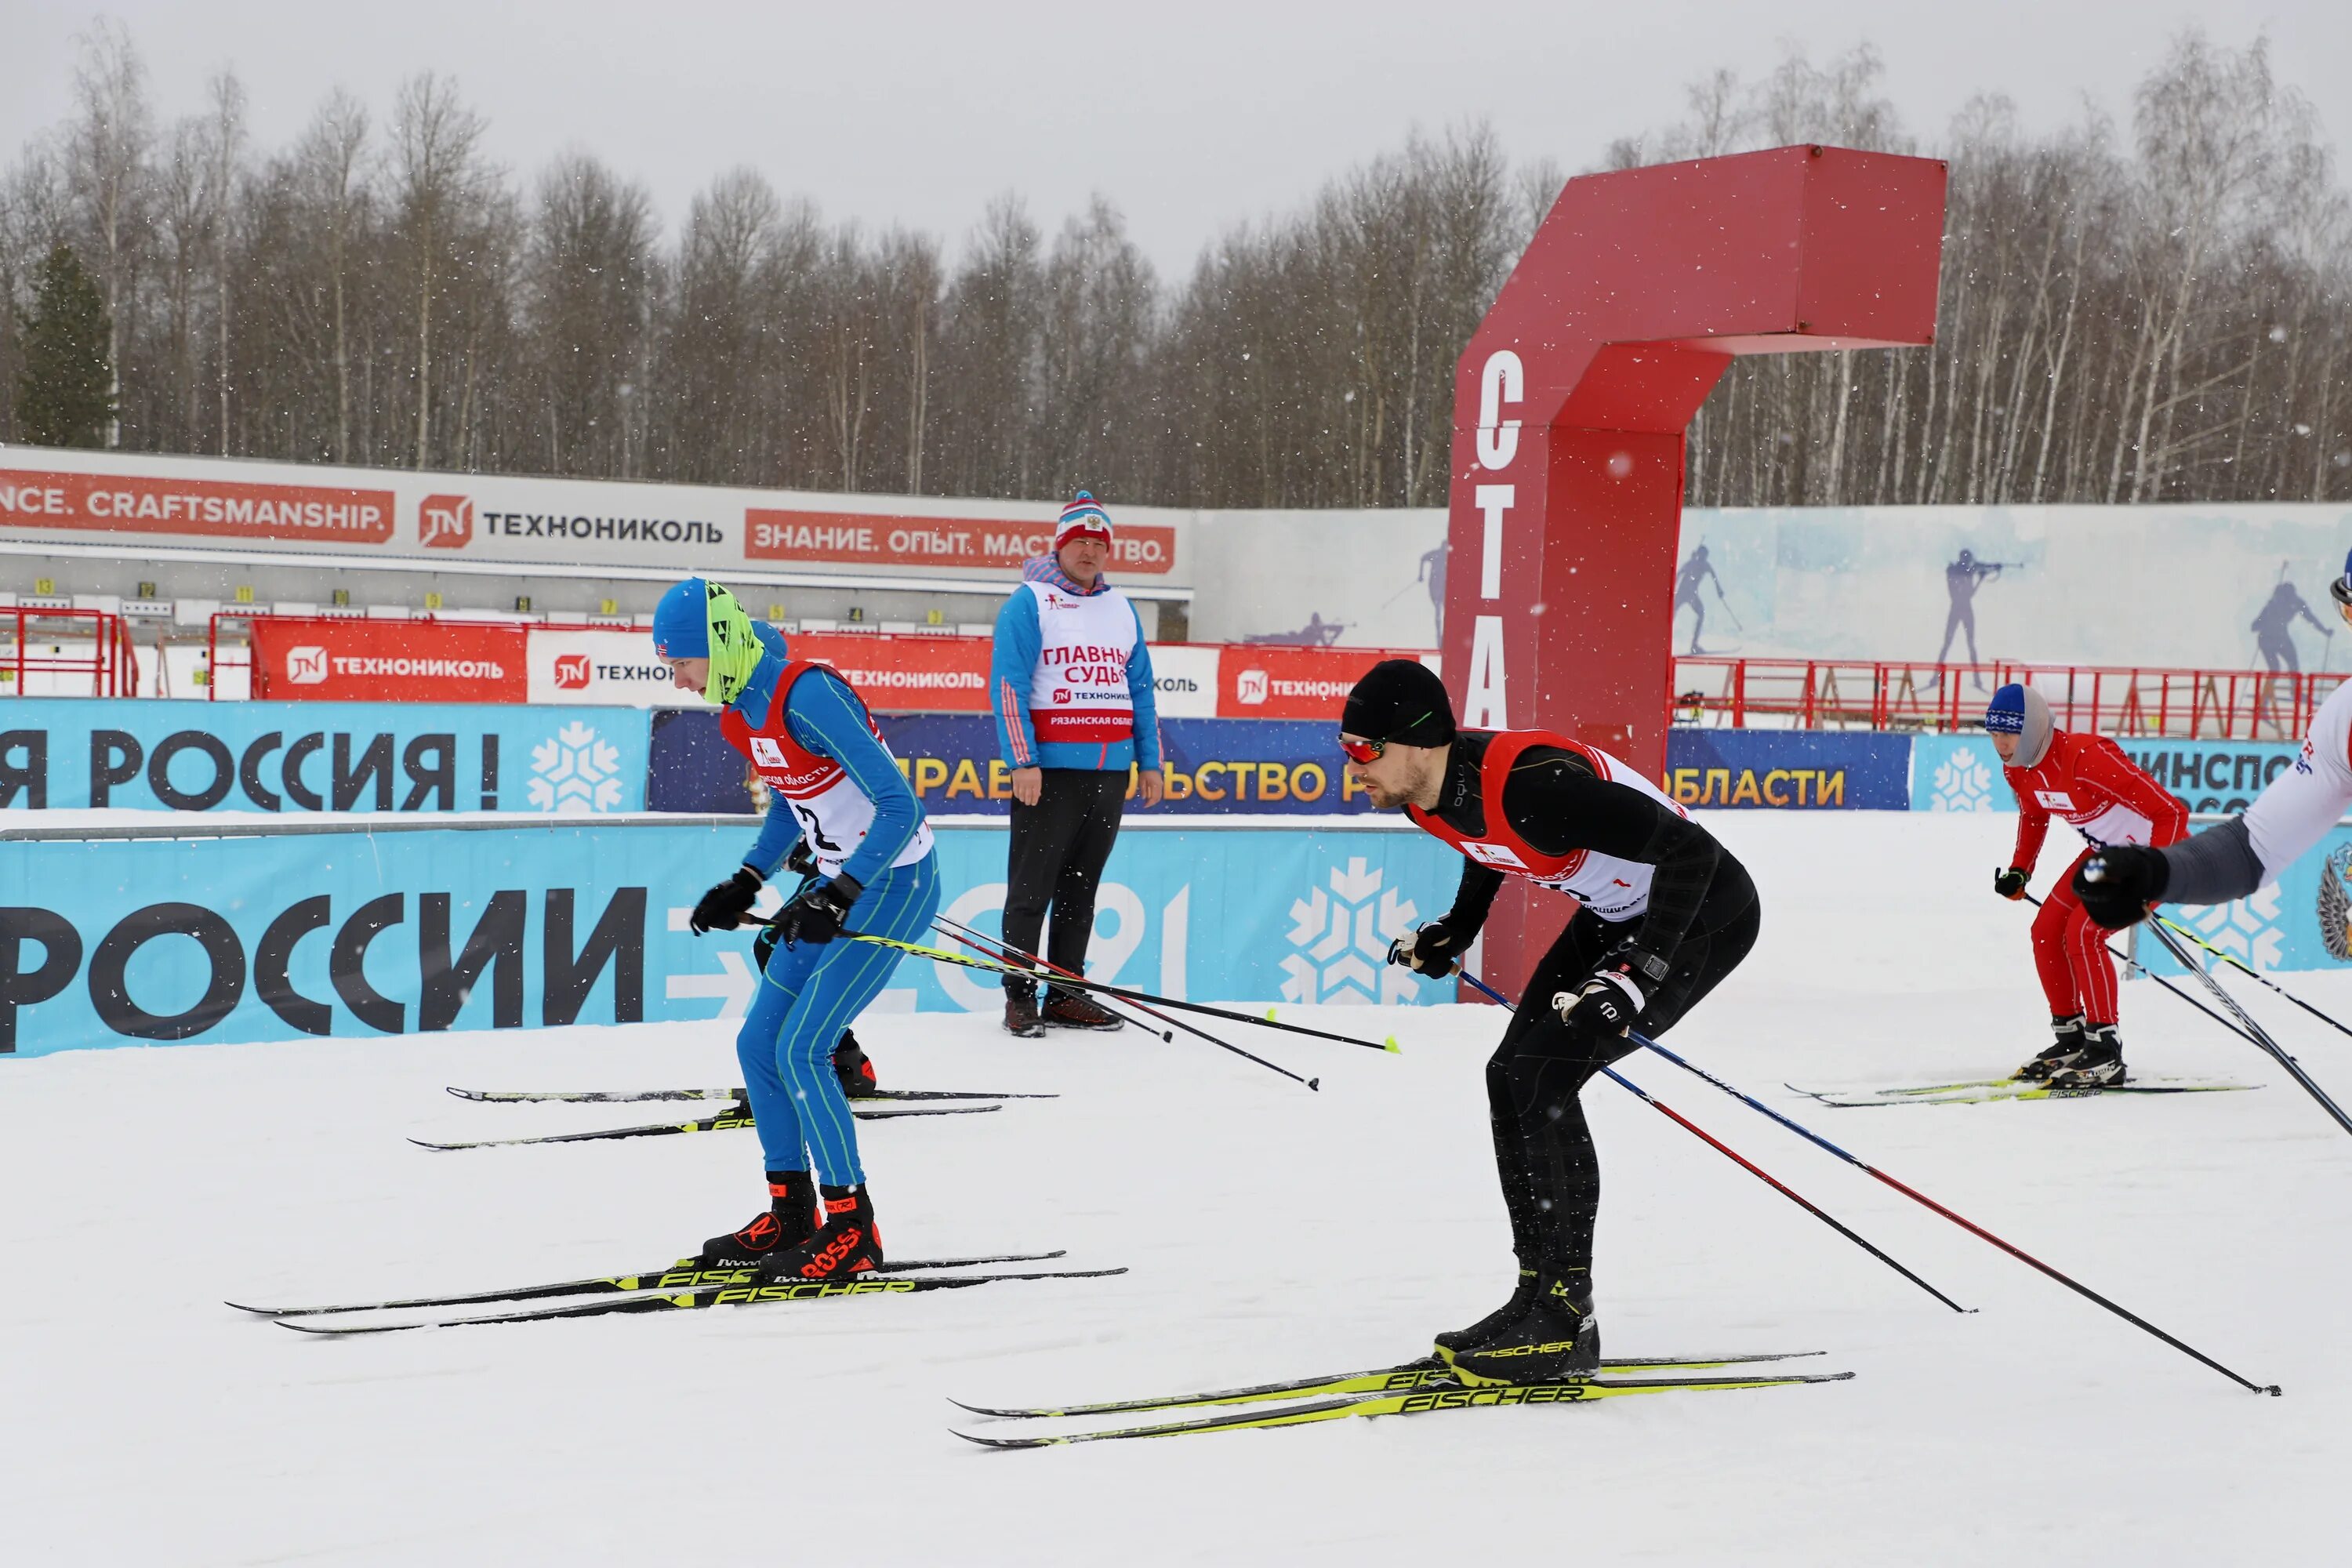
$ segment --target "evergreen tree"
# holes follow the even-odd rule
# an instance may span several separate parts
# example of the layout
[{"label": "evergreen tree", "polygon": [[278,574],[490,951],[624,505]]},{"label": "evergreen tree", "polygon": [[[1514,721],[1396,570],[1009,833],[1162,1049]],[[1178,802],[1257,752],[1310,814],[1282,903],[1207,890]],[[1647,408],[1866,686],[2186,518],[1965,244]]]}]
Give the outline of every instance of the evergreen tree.
[{"label": "evergreen tree", "polygon": [[100,447],[115,412],[108,353],[110,324],[100,290],[68,246],[55,246],[36,274],[33,309],[21,313],[23,366],[18,376],[17,417],[23,439],[33,445]]}]

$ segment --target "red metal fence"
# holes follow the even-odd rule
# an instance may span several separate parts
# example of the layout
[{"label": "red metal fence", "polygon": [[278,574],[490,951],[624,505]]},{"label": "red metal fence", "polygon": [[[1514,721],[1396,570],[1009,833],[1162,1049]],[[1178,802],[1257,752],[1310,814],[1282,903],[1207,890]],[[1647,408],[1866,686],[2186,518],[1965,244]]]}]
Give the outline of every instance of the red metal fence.
[{"label": "red metal fence", "polygon": [[38,676],[54,691],[59,678],[78,686],[77,678],[86,677],[90,683],[87,693],[78,690],[59,694],[107,697],[137,695],[138,666],[122,616],[105,611],[37,607],[0,608],[0,626],[12,631],[12,647],[0,659],[0,679],[7,682],[0,693],[21,696],[28,691],[28,678]]},{"label": "red metal fence", "polygon": [[2347,677],[2342,673],[2281,673],[2143,667],[2093,667],[2001,661],[1974,666],[1920,662],[1696,657],[1675,659],[1675,723],[1713,727],[1948,731],[1978,727],[1992,689],[2011,681],[2030,683],[2049,701],[2059,728],[2130,737],[2293,740],[2302,737],[2317,706]]}]

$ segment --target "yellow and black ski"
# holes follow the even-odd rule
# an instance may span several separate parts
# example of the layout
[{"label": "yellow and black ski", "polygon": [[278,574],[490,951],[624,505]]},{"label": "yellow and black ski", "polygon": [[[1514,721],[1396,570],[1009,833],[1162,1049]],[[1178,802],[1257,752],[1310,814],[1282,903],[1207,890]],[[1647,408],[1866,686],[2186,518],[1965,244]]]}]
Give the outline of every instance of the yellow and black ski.
[{"label": "yellow and black ski", "polygon": [[[1297,1398],[1317,1398],[1346,1394],[1402,1393],[1426,1387],[1454,1385],[1455,1374],[1444,1363],[1433,1356],[1388,1367],[1228,1389],[1055,1406],[985,1407],[950,1399],[961,1408],[977,1415],[1011,1419],[1068,1417],[1166,1410]],[[1822,1352],[1722,1353],[1709,1356],[1604,1358],[1601,1372],[1635,1372],[1648,1374],[1809,1358],[1822,1355]]]},{"label": "yellow and black ski", "polygon": [[574,1304],[502,1314],[382,1323],[316,1325],[280,1317],[271,1320],[288,1329],[316,1335],[350,1336],[401,1331],[409,1330],[540,1321],[564,1319],[862,1297],[898,1295],[967,1288],[1003,1281],[1090,1279],[1125,1274],[1125,1268],[1097,1269],[953,1275],[910,1275],[866,1274],[845,1279],[715,1286],[676,1293],[637,1292]]},{"label": "yellow and black ski", "polygon": [[1759,1376],[1595,1378],[1551,1384],[1434,1387],[1361,1397],[1343,1397],[1268,1411],[1245,1410],[1199,1420],[1044,1436],[994,1437],[957,1431],[956,1435],[978,1445],[1001,1448],[1032,1448],[1105,1440],[1155,1437],[1287,1426],[1340,1419],[1485,1407],[1585,1403],[1602,1398],[1658,1393],[1726,1391],[1849,1380],[1853,1373],[1789,1373]]}]

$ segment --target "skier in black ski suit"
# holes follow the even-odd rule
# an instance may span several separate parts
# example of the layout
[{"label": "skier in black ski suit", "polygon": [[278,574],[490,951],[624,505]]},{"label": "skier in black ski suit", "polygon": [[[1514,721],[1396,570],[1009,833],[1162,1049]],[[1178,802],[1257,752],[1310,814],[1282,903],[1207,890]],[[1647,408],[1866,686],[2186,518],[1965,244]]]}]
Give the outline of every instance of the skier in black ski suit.
[{"label": "skier in black ski suit", "polygon": [[1586,1374],[1601,1361],[1591,1269],[1599,1196],[1598,1159],[1578,1094],[1601,1068],[1635,1050],[1628,1027],[1654,1036],[1667,1030],[1743,961],[1759,933],[1760,905],[1747,870],[1708,833],[1621,760],[1549,731],[1458,731],[1438,676],[1413,660],[1380,663],[1350,693],[1341,728],[1349,768],[1381,809],[1401,805],[1420,826],[1460,848],[1466,862],[1453,909],[1395,942],[1389,959],[1431,977],[1454,973],[1509,873],[1579,898],[1581,905],[1538,966],[1486,1069],[1492,1131],[1519,1273],[1506,1305],[1471,1327],[1436,1336],[1437,1353],[1466,1382],[1538,1383]]}]

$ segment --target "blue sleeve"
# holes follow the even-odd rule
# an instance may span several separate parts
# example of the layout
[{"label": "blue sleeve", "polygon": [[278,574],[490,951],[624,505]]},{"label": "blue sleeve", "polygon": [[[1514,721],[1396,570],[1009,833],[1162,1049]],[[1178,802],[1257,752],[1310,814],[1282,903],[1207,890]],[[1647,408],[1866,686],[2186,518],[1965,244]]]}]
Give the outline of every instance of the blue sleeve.
[{"label": "blue sleeve", "polygon": [[1028,716],[1027,706],[1036,664],[1042,651],[1042,632],[1038,619],[1035,595],[1024,588],[1017,588],[997,616],[991,665],[991,705],[998,734],[1001,758],[1013,768],[1040,766],[1036,739]]},{"label": "blue sleeve", "polygon": [[1128,664],[1128,682],[1133,710],[1135,759],[1139,767],[1145,771],[1158,771],[1162,761],[1156,711],[1156,692],[1153,668],[1138,612],[1136,641]]},{"label": "blue sleeve", "polygon": [[761,829],[751,851],[744,857],[743,863],[765,879],[772,879],[803,835],[802,824],[782,794],[772,790],[770,804]]},{"label": "blue sleeve", "polygon": [[784,717],[793,738],[813,752],[838,760],[875,806],[876,816],[864,839],[844,865],[842,872],[863,886],[871,884],[904,850],[924,820],[921,809],[893,758],[870,730],[866,710],[845,681],[820,676],[799,679],[789,693]]}]

